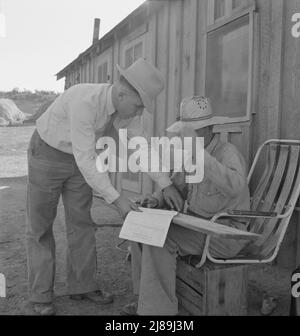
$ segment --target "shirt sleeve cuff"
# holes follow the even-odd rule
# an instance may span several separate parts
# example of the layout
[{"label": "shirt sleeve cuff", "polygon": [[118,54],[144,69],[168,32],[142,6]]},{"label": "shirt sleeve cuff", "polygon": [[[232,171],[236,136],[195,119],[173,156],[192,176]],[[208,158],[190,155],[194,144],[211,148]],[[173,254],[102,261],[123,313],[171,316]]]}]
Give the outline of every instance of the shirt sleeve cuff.
[{"label": "shirt sleeve cuff", "polygon": [[153,194],[152,196],[158,200],[158,208],[161,208],[162,207],[164,203],[164,199],[161,191],[158,191],[154,193]]},{"label": "shirt sleeve cuff", "polygon": [[165,176],[160,177],[157,181],[157,183],[161,190],[173,184],[172,183],[172,182],[169,177]]},{"label": "shirt sleeve cuff", "polygon": [[117,200],[120,196],[120,193],[117,191],[112,187],[106,190],[106,196],[104,196],[105,201],[110,204]]}]

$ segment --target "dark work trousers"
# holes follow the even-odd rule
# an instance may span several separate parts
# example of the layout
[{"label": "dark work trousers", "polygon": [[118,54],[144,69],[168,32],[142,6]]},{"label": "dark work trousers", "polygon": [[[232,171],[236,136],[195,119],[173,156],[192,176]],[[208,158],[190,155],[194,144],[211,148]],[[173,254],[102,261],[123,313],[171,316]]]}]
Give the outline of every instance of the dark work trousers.
[{"label": "dark work trousers", "polygon": [[67,238],[67,281],[69,294],[76,294],[85,293],[99,289],[95,278],[97,269],[96,258],[95,228],[90,213],[92,202],[92,190],[86,182],[78,168],[73,155],[62,152],[46,144],[40,137],[36,130],[31,139],[28,151],[28,177],[27,200],[27,249],[28,279],[29,301],[42,303],[51,302],[53,295],[55,268],[55,243],[53,233],[53,223],[56,216],[59,199],[61,194],[64,206]]}]

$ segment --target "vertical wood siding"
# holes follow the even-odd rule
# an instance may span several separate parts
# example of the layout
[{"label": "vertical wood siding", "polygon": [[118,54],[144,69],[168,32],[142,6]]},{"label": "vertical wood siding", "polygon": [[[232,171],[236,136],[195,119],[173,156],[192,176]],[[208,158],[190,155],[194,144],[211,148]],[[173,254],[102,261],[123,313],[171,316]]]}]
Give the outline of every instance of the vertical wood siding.
[{"label": "vertical wood siding", "polygon": [[[300,0],[256,0],[257,11],[254,32],[254,48],[253,91],[254,92],[251,125],[241,125],[242,133],[232,135],[231,140],[244,154],[250,163],[259,145],[269,138],[276,137],[300,139],[300,39],[296,39],[291,36],[291,15],[300,11]],[[152,118],[148,116],[145,120],[148,129],[154,136],[162,136],[166,134],[166,128],[174,122],[179,113],[180,103],[183,97],[194,95],[203,95],[205,91],[206,33],[208,0],[175,0],[166,2],[157,12],[153,13],[143,25],[148,24],[148,29],[146,33],[146,57],[161,70],[165,80],[165,91],[158,96],[155,104],[156,112]],[[298,239],[298,263],[300,259],[300,230],[295,228],[300,219],[295,214],[287,238],[283,254],[279,259],[284,267],[287,263],[287,259],[291,265],[295,260],[296,243]],[[101,58],[106,52],[101,55],[92,54],[84,72],[84,66],[80,65],[80,81],[97,82],[97,65]],[[117,71],[115,65],[121,63],[121,50],[126,40],[126,35],[114,40],[111,50],[112,74],[112,81],[117,80]],[[146,176],[143,180],[143,193],[152,191],[153,183]],[[73,85],[76,81],[77,71],[75,66],[68,74],[66,80]],[[117,189],[121,189],[120,178],[113,177]],[[250,4],[253,0],[246,0],[245,4]]]}]

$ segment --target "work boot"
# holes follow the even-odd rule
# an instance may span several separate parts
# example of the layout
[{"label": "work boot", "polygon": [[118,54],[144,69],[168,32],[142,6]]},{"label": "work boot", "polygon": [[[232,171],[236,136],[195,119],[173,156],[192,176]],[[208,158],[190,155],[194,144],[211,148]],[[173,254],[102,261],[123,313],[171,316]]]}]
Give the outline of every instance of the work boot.
[{"label": "work boot", "polygon": [[122,308],[121,315],[134,316],[138,315],[137,312],[138,304],[137,302],[134,302],[130,303],[126,305]]},{"label": "work boot", "polygon": [[71,298],[70,299],[78,301],[85,300],[89,300],[95,303],[102,304],[108,304],[113,302],[113,295],[109,293],[102,290],[97,290],[92,292],[81,294],[73,294],[69,296]]},{"label": "work boot", "polygon": [[55,315],[55,311],[54,307],[52,303],[33,303],[33,308],[34,312],[38,314],[38,315],[45,316]]},{"label": "work boot", "polygon": [[270,296],[269,296],[265,293],[264,293],[261,310],[261,314],[265,316],[271,315],[277,307],[278,303],[278,299],[276,297]]}]

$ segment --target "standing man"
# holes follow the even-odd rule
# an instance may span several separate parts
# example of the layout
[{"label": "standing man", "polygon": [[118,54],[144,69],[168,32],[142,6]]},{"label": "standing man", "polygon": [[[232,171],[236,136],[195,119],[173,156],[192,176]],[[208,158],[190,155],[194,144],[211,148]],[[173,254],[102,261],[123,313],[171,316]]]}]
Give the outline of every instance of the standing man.
[{"label": "standing man", "polygon": [[[129,137],[143,135],[140,118],[145,107],[149,112],[153,111],[153,100],[164,89],[163,79],[159,71],[142,58],[125,70],[118,67],[121,77],[114,85],[106,84],[80,84],[72,87],[59,96],[41,117],[36,122],[37,127],[31,139],[28,151],[27,230],[27,250],[29,299],[33,304],[34,312],[43,315],[51,315],[55,313],[52,303],[55,268],[55,243],[52,228],[56,216],[59,199],[61,194],[64,206],[68,246],[67,253],[67,280],[70,298],[77,300],[88,299],[101,304],[107,304],[113,301],[112,295],[99,289],[95,279],[96,269],[96,253],[95,230],[90,212],[92,204],[92,188],[102,196],[107,203],[115,205],[124,219],[130,210],[137,210],[137,205],[118,193],[112,185],[107,173],[101,173],[97,170],[95,147],[97,140],[112,129],[127,128]],[[167,203],[180,211],[183,206],[183,201],[179,193],[170,180],[167,173],[149,173],[150,177],[164,190],[164,196]]]}]

